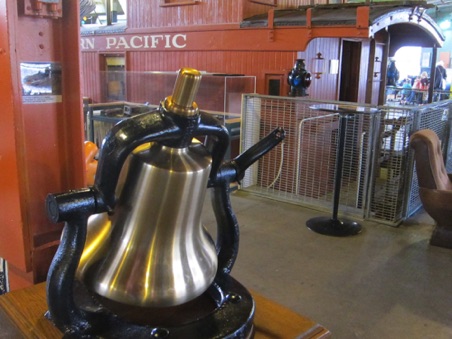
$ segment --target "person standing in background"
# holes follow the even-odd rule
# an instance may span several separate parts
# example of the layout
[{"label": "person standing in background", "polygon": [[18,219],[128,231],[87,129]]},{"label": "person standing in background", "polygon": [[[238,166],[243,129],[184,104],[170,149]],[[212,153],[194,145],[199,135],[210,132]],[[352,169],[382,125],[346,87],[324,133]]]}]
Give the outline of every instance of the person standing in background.
[{"label": "person standing in background", "polygon": [[412,90],[411,79],[407,78],[402,80],[402,86],[401,95],[402,95],[401,99],[400,104],[404,105],[404,104],[408,103],[408,99],[410,98],[413,91]]},{"label": "person standing in background", "polygon": [[387,86],[397,86],[397,84],[399,77],[399,72],[396,66],[396,62],[394,59],[390,58],[390,62],[387,71]]},{"label": "person standing in background", "polygon": [[430,80],[427,72],[423,71],[420,76],[420,83],[418,88],[422,91],[420,97],[421,97],[420,104],[424,104],[427,103],[428,93],[428,89],[430,85]]},{"label": "person standing in background", "polygon": [[387,81],[386,85],[387,87],[386,95],[387,101],[391,101],[396,99],[397,93],[397,84],[399,77],[399,72],[396,66],[395,61],[393,58],[389,58],[390,62],[387,69]]},{"label": "person standing in background", "polygon": [[428,93],[427,94],[429,82],[428,75],[426,72],[422,72],[421,75],[416,77],[413,83],[412,90],[409,96],[406,101],[406,103],[411,104],[422,104],[427,97]]},{"label": "person standing in background", "polygon": [[447,76],[447,74],[446,70],[444,66],[444,62],[441,60],[436,63],[436,65],[434,79],[434,91],[436,91],[435,95],[434,96],[436,100],[434,101],[446,99],[443,93],[441,93],[445,88],[445,84]]}]

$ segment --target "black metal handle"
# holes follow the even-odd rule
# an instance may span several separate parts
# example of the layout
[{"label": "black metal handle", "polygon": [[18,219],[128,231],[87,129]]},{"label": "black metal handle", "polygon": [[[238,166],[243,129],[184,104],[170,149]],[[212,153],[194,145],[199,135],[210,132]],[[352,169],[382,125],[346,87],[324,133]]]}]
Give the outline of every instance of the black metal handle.
[{"label": "black metal handle", "polygon": [[218,172],[221,166],[230,143],[230,137],[227,128],[216,118],[210,114],[201,111],[201,116],[200,123],[196,131],[196,135],[202,136],[202,135],[206,136],[205,144],[212,156],[212,166],[209,179],[209,186],[213,186],[211,184],[217,178]]},{"label": "black metal handle", "polygon": [[247,168],[251,166],[255,162],[271,150],[285,138],[285,133],[284,128],[278,127],[269,134],[264,138],[243,153],[238,156],[232,160],[232,163],[235,164],[236,170],[236,180],[238,181],[242,179]]},{"label": "black metal handle", "polygon": [[147,113],[123,120],[114,126],[105,137],[100,151],[97,170],[95,178],[94,187],[101,201],[98,205],[105,205],[110,212],[113,208],[115,203],[115,190],[122,167],[127,157],[136,147],[147,142],[156,141],[161,141],[173,138],[180,133],[180,129],[168,115],[165,115],[158,111]]},{"label": "black metal handle", "polygon": [[216,244],[217,248],[218,260],[217,280],[222,279],[223,274],[229,274],[234,264],[237,257],[239,245],[239,225],[231,204],[229,192],[230,183],[242,179],[246,169],[270,151],[284,139],[285,135],[285,131],[281,128],[276,129],[249,149],[232,160],[222,165],[219,170],[215,180],[212,183],[213,190],[211,199],[214,212],[217,223],[217,239]]},{"label": "black metal handle", "polygon": [[49,269],[47,277],[46,294],[47,298],[48,312],[46,315],[54,324],[59,329],[67,335],[71,335],[89,332],[96,321],[96,316],[94,313],[81,310],[76,304],[74,298],[73,289],[76,269],[83,250],[83,245],[85,241],[87,229],[87,220],[88,216],[83,213],[79,213],[79,215],[73,215],[71,221],[66,223],[63,231],[60,244]]},{"label": "black metal handle", "polygon": [[[94,189],[99,200],[98,206],[105,206],[107,211],[113,210],[115,202],[115,192],[121,169],[128,155],[138,146],[147,142],[156,141],[171,147],[187,147],[194,136],[206,136],[208,141],[213,138],[210,149],[213,161],[210,179],[215,177],[229,145],[229,134],[227,130],[217,119],[206,113],[202,112],[190,117],[181,117],[166,110],[162,106],[157,111],[136,116],[120,122],[111,129],[103,141],[99,156],[98,167],[95,178]],[[100,209],[97,213],[104,211]]]}]

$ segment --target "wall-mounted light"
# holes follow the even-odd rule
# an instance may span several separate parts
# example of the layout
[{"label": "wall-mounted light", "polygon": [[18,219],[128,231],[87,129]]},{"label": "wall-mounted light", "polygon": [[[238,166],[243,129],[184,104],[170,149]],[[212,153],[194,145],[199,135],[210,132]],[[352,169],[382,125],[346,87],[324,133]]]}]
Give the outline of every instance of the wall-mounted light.
[{"label": "wall-mounted light", "polygon": [[304,96],[308,95],[306,92],[307,88],[311,85],[311,73],[308,72],[305,67],[304,59],[297,59],[291,71],[289,72],[287,80],[289,85],[290,85],[290,89],[289,96]]},{"label": "wall-mounted light", "polygon": [[315,58],[314,59],[313,65],[312,69],[313,69],[312,73],[313,73],[315,78],[318,79],[320,79],[322,74],[324,73],[324,63],[325,59],[323,57],[321,52],[317,53]]}]

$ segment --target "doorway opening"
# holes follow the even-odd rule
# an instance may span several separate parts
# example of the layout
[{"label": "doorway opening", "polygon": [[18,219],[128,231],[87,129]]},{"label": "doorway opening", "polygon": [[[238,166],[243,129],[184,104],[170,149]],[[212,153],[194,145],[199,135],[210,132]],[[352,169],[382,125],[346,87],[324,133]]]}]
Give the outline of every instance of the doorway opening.
[{"label": "doorway opening", "polygon": [[343,40],[342,45],[341,68],[340,91],[339,96],[339,100],[342,101],[357,102],[358,100],[359,79],[360,71],[361,46],[361,42],[352,41],[348,40]]},{"label": "doorway opening", "polygon": [[266,83],[265,93],[268,95],[277,96],[286,95],[283,90],[286,88],[285,83],[285,79],[283,74],[265,74],[265,85]]},{"label": "doorway opening", "polygon": [[126,63],[124,54],[106,54],[101,56],[101,70],[104,70],[103,74],[105,75],[105,84],[104,93],[105,101],[122,101],[126,100],[126,76],[125,69]]}]

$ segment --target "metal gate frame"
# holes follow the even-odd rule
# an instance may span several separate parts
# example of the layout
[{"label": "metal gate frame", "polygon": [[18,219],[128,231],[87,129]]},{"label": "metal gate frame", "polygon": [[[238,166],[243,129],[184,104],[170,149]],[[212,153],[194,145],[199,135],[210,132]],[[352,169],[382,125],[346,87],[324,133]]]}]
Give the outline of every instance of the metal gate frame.
[{"label": "metal gate frame", "polygon": [[338,122],[337,114],[327,114],[311,108],[316,105],[350,105],[377,108],[376,113],[360,114],[349,120],[346,127],[347,143],[344,154],[344,165],[339,210],[340,214],[362,219],[369,219],[393,226],[399,225],[404,219],[413,214],[422,206],[419,197],[419,189],[415,170],[413,153],[409,146],[409,136],[416,130],[427,128],[434,130],[443,142],[443,150],[448,168],[452,168],[452,157],[450,131],[450,118],[451,99],[422,106],[379,106],[336,101],[315,100],[304,97],[285,97],[244,94],[242,101],[241,150],[245,150],[276,127],[283,127],[286,131],[287,138],[282,145],[255,164],[247,173],[241,184],[240,189],[273,199],[297,204],[323,211],[331,211]]}]

